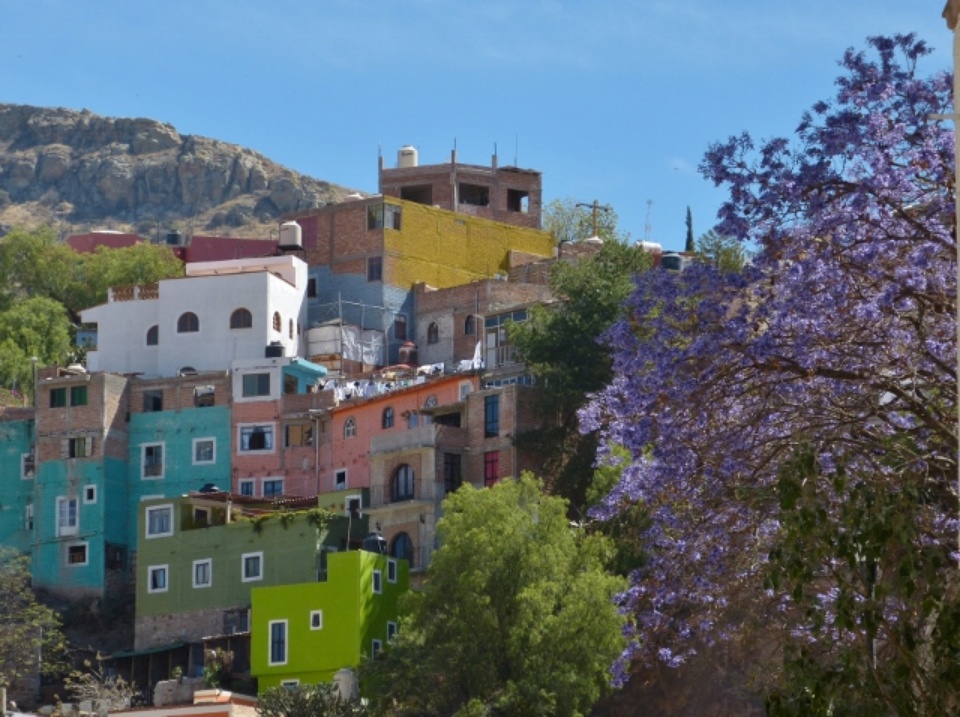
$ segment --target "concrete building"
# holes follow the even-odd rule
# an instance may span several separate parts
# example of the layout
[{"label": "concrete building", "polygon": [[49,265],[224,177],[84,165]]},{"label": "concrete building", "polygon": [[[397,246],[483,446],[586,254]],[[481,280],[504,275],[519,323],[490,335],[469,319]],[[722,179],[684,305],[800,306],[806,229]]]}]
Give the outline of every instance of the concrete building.
[{"label": "concrete building", "polygon": [[81,311],[82,321],[97,325],[97,347],[87,353],[87,369],[91,372],[105,371],[139,374],[146,377],[171,376],[181,372],[223,370],[236,360],[263,357],[268,346],[274,349],[277,356],[294,357],[305,355],[303,332],[306,326],[307,266],[302,260],[289,254],[274,257],[188,264],[185,277],[164,280],[152,285],[111,289],[108,303]]},{"label": "concrete building", "polygon": [[407,562],[364,550],[329,554],[326,580],[283,585],[256,587],[252,589],[251,672],[257,679],[259,693],[276,686],[333,682],[340,671],[356,669],[363,657],[375,657],[397,632],[398,600],[408,587]]}]

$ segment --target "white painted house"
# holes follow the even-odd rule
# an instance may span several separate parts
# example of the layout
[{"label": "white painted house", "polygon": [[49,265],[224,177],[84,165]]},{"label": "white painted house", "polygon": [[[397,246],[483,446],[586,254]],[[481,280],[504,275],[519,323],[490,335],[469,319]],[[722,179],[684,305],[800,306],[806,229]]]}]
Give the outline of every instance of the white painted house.
[{"label": "white painted house", "polygon": [[222,370],[236,360],[260,358],[266,356],[301,357],[305,355],[307,264],[292,254],[273,257],[242,259],[187,264],[185,277],[163,280],[153,285],[112,289],[107,303],[81,311],[83,323],[97,324],[97,346],[87,354],[87,370],[143,374],[144,378],[172,376],[183,370]]}]

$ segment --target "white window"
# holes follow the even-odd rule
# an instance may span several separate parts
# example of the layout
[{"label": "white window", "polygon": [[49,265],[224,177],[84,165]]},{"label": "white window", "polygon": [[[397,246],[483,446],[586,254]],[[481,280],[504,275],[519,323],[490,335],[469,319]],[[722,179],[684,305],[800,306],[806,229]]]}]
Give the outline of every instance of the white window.
[{"label": "white window", "polygon": [[193,465],[210,464],[215,463],[216,457],[216,443],[215,438],[197,438],[193,440],[192,461]]},{"label": "white window", "polygon": [[65,545],[65,564],[70,567],[80,567],[88,564],[88,545],[85,541],[78,543],[73,543]]},{"label": "white window", "polygon": [[374,570],[372,577],[372,588],[374,594],[382,594],[382,571],[378,570]]},{"label": "white window", "polygon": [[274,438],[275,426],[272,424],[247,424],[238,427],[239,434],[238,439],[239,451],[243,453],[272,453],[274,450]]},{"label": "white window", "polygon": [[173,535],[173,508],[172,504],[148,507],[146,510],[146,538],[166,537]]},{"label": "white window", "polygon": [[70,498],[62,497],[57,499],[57,535],[61,536],[76,535],[78,531],[78,503],[77,498]]},{"label": "white window", "polygon": [[347,489],[347,469],[340,469],[335,472],[334,483],[334,489],[338,491]]},{"label": "white window", "polygon": [[167,592],[168,588],[168,565],[161,565],[157,566],[148,566],[148,593],[156,593]]},{"label": "white window", "polygon": [[265,478],[262,482],[262,497],[269,497],[283,495],[284,482],[282,478]]},{"label": "white window", "polygon": [[397,583],[397,563],[396,559],[390,558],[387,564],[387,576],[388,582],[393,583]]},{"label": "white window", "polygon": [[21,454],[21,479],[32,479],[35,475],[35,461],[34,454],[32,452]]},{"label": "white window", "polygon": [[357,429],[356,420],[352,417],[346,419],[343,430],[345,439],[352,438],[356,436]]},{"label": "white window", "polygon": [[388,641],[392,639],[396,635],[397,631],[397,623],[392,621],[387,621],[387,637]]},{"label": "white window", "polygon": [[193,588],[203,588],[212,586],[212,559],[193,560],[192,581]]},{"label": "white window", "polygon": [[159,479],[164,477],[164,443],[156,443],[154,444],[145,444],[141,446],[141,454],[142,478],[147,479]]},{"label": "white window", "polygon": [[241,479],[239,482],[239,491],[240,495],[245,496],[254,496],[255,481],[252,479]]},{"label": "white window", "polygon": [[83,504],[95,504],[97,501],[97,486],[93,485],[84,486],[83,493]]},{"label": "white window", "polygon": [[269,396],[271,392],[270,372],[264,373],[254,373],[244,374],[242,378],[242,396],[246,398],[256,397]]},{"label": "white window", "polygon": [[241,566],[242,582],[258,581],[262,579],[263,561],[263,552],[257,552],[255,553],[246,553],[242,555]]},{"label": "white window", "polygon": [[382,650],[382,641],[378,639],[372,639],[371,656],[374,658],[376,658]]},{"label": "white window", "polygon": [[287,620],[279,620],[277,621],[270,621],[268,625],[269,635],[269,643],[268,647],[269,651],[268,660],[268,665],[279,665],[286,664],[287,660]]},{"label": "white window", "polygon": [[323,628],[323,610],[315,610],[310,612],[310,626],[311,630],[319,630]]}]

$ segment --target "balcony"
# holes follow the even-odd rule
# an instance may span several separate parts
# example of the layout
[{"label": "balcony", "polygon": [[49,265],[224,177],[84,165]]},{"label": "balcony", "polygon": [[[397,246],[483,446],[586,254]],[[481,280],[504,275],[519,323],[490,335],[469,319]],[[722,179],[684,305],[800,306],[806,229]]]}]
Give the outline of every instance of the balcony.
[{"label": "balcony", "polygon": [[438,487],[436,481],[416,479],[411,484],[401,485],[376,485],[370,487],[370,500],[369,509],[374,509],[415,503],[419,504],[426,503],[433,504],[436,496],[442,494],[443,490],[442,485]]},{"label": "balcony", "polygon": [[[388,453],[424,447],[431,448],[435,446],[439,427],[432,423],[405,430],[393,431],[372,437],[370,445],[371,454]],[[401,415],[400,420],[404,420]]]},{"label": "balcony", "polygon": [[159,298],[159,283],[152,283],[150,284],[114,287],[108,290],[108,302],[120,302],[142,300],[155,300]]}]

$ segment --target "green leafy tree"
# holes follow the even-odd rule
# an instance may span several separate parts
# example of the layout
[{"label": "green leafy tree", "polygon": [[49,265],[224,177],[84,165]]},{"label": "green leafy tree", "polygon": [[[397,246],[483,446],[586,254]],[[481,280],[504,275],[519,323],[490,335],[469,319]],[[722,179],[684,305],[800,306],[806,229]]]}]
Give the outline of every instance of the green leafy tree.
[{"label": "green leafy tree", "polygon": [[260,695],[257,710],[260,717],[349,717],[368,714],[359,699],[342,697],[334,684],[325,683],[312,685],[282,686],[271,688]]},{"label": "green leafy tree", "polygon": [[2,238],[0,245],[0,280],[2,284],[3,308],[9,307],[14,301],[28,298],[45,297],[66,304],[77,289],[76,282],[76,268],[79,262],[79,255],[68,246],[59,242],[53,230],[49,228],[41,228],[34,231],[16,228]]},{"label": "green leafy tree", "polygon": [[41,674],[55,674],[65,667],[66,641],[61,631],[59,615],[39,602],[31,588],[27,558],[8,548],[0,548],[0,686],[10,687],[20,679],[34,674],[38,666]]},{"label": "green leafy tree", "polygon": [[746,262],[746,255],[742,245],[738,240],[719,234],[715,230],[710,230],[699,238],[696,244],[696,252],[705,260],[713,264],[722,271],[733,273],[739,272],[744,266]]},{"label": "green leafy tree", "polygon": [[168,246],[142,242],[129,247],[114,249],[99,246],[94,253],[82,255],[77,268],[77,283],[79,291],[65,304],[75,315],[85,308],[106,302],[109,288],[119,286],[149,284],[165,279],[184,275],[183,264]]},{"label": "green leafy tree", "polygon": [[406,596],[401,632],[381,657],[361,666],[361,684],[378,714],[411,715],[489,714],[494,715],[553,715],[564,717],[586,714],[608,686],[610,664],[624,644],[622,618],[612,598],[626,583],[605,571],[604,562],[611,550],[607,540],[569,523],[565,500],[544,494],[540,481],[527,473],[518,480],[506,480],[486,490],[466,485],[445,499],[438,529],[441,547],[433,556],[423,590]]},{"label": "green leafy tree", "polygon": [[638,246],[612,241],[604,244],[596,254],[575,264],[559,262],[554,267],[550,281],[551,291],[559,301],[555,306],[531,308],[528,321],[508,326],[510,340],[520,358],[544,390],[540,395],[537,408],[544,428],[518,435],[518,442],[547,456],[541,474],[552,491],[566,497],[578,511],[584,505],[596,454],[596,438],[594,434],[581,435],[577,413],[589,394],[604,387],[613,377],[609,347],[600,344],[599,338],[621,315],[621,303],[633,291],[635,275],[651,266],[650,256]]},{"label": "green leafy tree", "polygon": [[[552,200],[545,208],[543,215],[543,229],[553,235],[558,244],[583,240],[593,235],[593,209],[571,198]],[[626,241],[627,237],[619,232],[617,212],[608,207],[597,212],[597,235],[606,242],[613,241]]]}]

